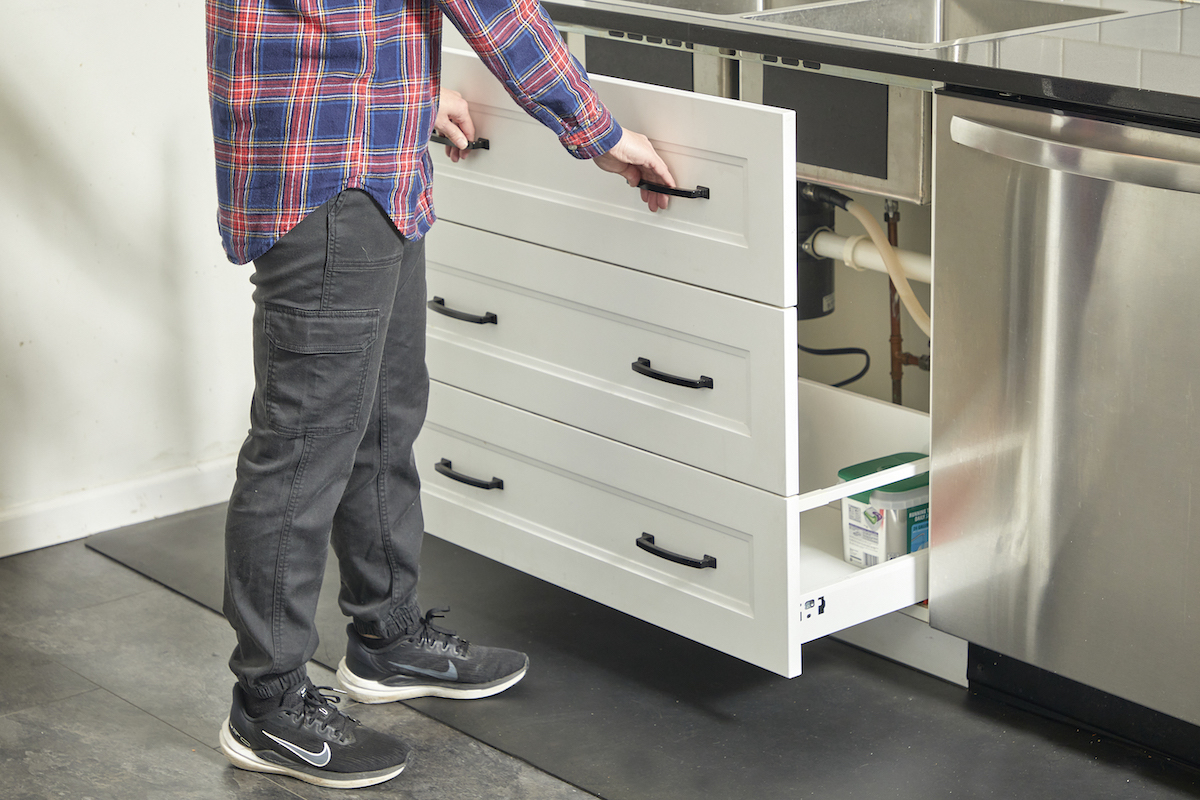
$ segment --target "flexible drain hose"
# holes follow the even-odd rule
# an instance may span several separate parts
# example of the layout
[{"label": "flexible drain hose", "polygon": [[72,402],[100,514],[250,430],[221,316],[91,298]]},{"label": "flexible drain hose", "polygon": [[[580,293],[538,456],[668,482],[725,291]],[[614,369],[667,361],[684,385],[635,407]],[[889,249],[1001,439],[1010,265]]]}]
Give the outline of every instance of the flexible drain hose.
[{"label": "flexible drain hose", "polygon": [[912,289],[906,276],[905,271],[881,227],[869,212],[856,201],[852,200],[845,205],[845,209],[855,217],[864,228],[878,249],[893,283],[901,300],[916,324],[927,336],[931,335],[931,319],[921,306]]},{"label": "flexible drain hose", "polygon": [[802,184],[800,191],[807,198],[840,207],[852,214],[864,228],[878,250],[899,297],[916,324],[927,336],[931,336],[931,321],[914,294],[899,259],[879,224],[864,207],[844,194],[828,187],[815,184]]}]

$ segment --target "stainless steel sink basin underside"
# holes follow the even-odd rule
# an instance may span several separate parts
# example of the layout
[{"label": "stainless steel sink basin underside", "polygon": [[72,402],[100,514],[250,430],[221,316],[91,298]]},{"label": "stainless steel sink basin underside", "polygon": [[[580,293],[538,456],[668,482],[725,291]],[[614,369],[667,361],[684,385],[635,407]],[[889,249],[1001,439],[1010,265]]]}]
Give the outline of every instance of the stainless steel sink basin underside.
[{"label": "stainless steel sink basin underside", "polygon": [[795,0],[634,0],[652,5],[754,21],[788,30],[807,31],[827,36],[878,42],[912,48],[929,49],[1103,22],[1179,9],[1177,0],[1022,0],[819,0],[807,3]]}]

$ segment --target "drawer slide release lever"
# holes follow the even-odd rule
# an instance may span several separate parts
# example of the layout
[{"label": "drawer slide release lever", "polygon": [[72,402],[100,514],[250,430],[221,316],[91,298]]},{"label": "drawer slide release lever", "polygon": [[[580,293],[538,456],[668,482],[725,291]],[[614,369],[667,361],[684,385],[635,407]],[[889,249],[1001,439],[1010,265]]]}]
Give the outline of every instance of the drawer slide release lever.
[{"label": "drawer slide release lever", "polygon": [[478,479],[453,470],[451,460],[443,458],[434,466],[437,472],[453,480],[478,488],[487,490],[504,488],[504,483],[502,479],[494,477],[489,480]]},{"label": "drawer slide release lever", "polygon": [[431,310],[443,315],[459,320],[476,324],[498,324],[498,318],[496,314],[488,312],[481,316],[457,310],[446,306],[443,298],[435,296],[432,300],[427,302],[427,307]]},{"label": "drawer slide release lever", "polygon": [[648,533],[644,533],[635,541],[638,547],[658,557],[686,566],[697,569],[711,568],[716,569],[717,561],[715,557],[705,554],[699,559],[695,559],[666,550],[656,545],[654,536]]},{"label": "drawer slide release lever", "polygon": [[640,357],[630,365],[635,372],[651,378],[676,385],[697,389],[714,389],[714,383],[712,378],[702,375],[697,380],[669,374],[652,368],[650,359]]},{"label": "drawer slide release lever", "polygon": [[696,199],[710,199],[710,188],[703,186],[698,186],[693,190],[670,187],[643,180],[638,183],[638,188],[644,188],[656,193],[669,195],[677,197]]}]

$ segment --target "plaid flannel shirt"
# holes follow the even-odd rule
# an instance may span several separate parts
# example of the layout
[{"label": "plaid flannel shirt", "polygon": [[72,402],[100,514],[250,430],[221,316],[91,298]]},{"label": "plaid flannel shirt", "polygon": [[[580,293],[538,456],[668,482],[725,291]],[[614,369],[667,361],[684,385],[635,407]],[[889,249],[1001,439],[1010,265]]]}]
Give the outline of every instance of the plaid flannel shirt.
[{"label": "plaid flannel shirt", "polygon": [[346,188],[365,189],[389,213],[401,233],[412,240],[423,236],[435,220],[431,196],[432,165],[427,150],[440,90],[440,42],[442,13],[450,19],[520,106],[554,131],[568,151],[577,158],[591,158],[609,150],[620,138],[622,131],[589,86],[584,71],[564,48],[559,34],[537,0],[206,0],[209,87],[218,183],[218,222],[228,259],[240,265],[258,257],[305,216]]}]

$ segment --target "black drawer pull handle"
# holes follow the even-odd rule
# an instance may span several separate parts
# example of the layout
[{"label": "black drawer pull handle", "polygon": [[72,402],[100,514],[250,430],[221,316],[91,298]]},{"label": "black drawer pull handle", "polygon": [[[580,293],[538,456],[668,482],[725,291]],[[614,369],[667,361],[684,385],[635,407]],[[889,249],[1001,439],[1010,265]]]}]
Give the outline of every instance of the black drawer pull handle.
[{"label": "black drawer pull handle", "polygon": [[478,488],[487,490],[504,488],[504,480],[494,477],[489,481],[487,481],[472,477],[456,471],[452,469],[452,462],[448,459],[442,458],[434,467],[437,472],[456,481]]},{"label": "black drawer pull handle", "polygon": [[632,369],[640,374],[665,382],[689,388],[700,389],[706,388],[711,389],[715,386],[712,378],[702,375],[697,380],[673,375],[656,370],[651,367],[651,360],[640,357],[631,364]]},{"label": "black drawer pull handle", "polygon": [[698,186],[693,190],[670,187],[643,180],[638,183],[638,188],[644,188],[656,193],[664,194],[679,197],[697,199],[710,199],[710,188],[703,186]]},{"label": "black drawer pull handle", "polygon": [[[468,143],[466,147],[460,149],[471,150],[490,150],[490,141],[485,138],[479,138],[474,141]],[[455,146],[450,139],[440,134],[434,133],[430,138],[431,142],[444,145]]]},{"label": "black drawer pull handle", "polygon": [[701,559],[695,559],[663,549],[655,544],[654,536],[648,533],[644,533],[635,541],[638,547],[658,557],[686,566],[697,569],[711,568],[716,569],[717,561],[715,557],[705,554]]},{"label": "black drawer pull handle", "polygon": [[432,300],[427,302],[427,307],[431,310],[443,315],[459,320],[477,324],[498,324],[498,318],[496,314],[488,312],[481,316],[471,314],[447,307],[443,298],[435,296]]}]

